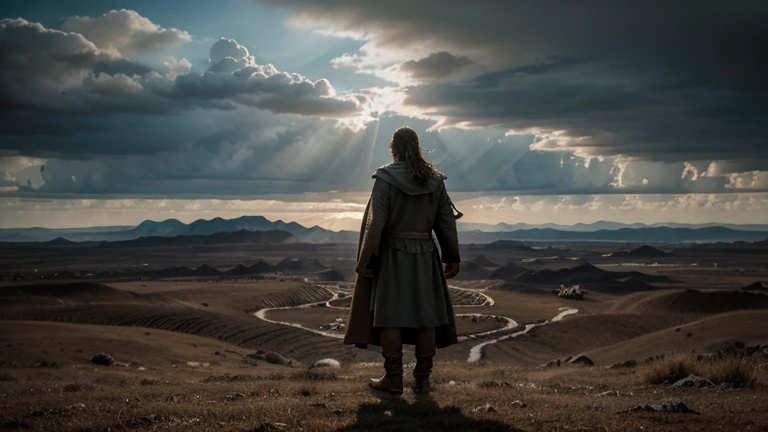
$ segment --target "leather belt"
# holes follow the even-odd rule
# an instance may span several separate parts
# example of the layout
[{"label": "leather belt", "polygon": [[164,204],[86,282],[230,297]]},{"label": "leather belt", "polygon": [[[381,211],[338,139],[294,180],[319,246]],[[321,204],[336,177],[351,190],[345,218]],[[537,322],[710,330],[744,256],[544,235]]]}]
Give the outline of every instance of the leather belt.
[{"label": "leather belt", "polygon": [[389,236],[399,238],[417,239],[424,240],[432,240],[432,233],[420,232],[397,232],[389,234]]}]

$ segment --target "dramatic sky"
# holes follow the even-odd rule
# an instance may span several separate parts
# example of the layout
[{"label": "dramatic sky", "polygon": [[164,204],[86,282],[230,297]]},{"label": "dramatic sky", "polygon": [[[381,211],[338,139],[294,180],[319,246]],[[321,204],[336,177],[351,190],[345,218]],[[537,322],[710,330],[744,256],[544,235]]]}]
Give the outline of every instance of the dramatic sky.
[{"label": "dramatic sky", "polygon": [[761,0],[718,1],[512,0],[390,0],[52,1],[2,2],[0,14],[0,227],[63,227],[135,224],[145,219],[233,217],[257,214],[336,229],[356,227],[372,184],[370,173],[390,160],[388,142],[394,129],[407,124],[418,131],[429,159],[448,175],[448,189],[468,222],[570,223],[609,220],[628,222],[768,222],[768,2]]}]

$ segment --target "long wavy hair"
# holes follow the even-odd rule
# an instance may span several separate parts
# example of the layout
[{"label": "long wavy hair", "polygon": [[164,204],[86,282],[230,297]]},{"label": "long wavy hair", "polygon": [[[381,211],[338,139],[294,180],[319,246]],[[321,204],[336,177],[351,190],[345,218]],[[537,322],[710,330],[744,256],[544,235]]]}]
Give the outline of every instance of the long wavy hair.
[{"label": "long wavy hair", "polygon": [[390,145],[391,153],[394,161],[401,161],[406,163],[418,181],[425,183],[437,175],[442,175],[433,165],[425,160],[422,154],[422,150],[419,144],[419,138],[416,132],[409,127],[400,127],[394,133]]}]

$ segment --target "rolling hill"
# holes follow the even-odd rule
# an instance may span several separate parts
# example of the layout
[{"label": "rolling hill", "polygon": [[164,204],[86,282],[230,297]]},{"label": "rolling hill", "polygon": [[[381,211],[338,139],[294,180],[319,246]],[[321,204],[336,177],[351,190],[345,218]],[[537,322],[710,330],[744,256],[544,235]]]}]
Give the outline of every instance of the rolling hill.
[{"label": "rolling hill", "polygon": [[[768,237],[767,225],[705,224],[701,225],[665,224],[670,226],[634,224],[628,225],[610,222],[600,222],[595,224],[566,226],[552,224],[538,225],[517,224],[513,225],[503,224],[492,225],[480,224],[465,224],[460,231],[460,241],[464,244],[482,244],[500,242],[541,241],[588,241],[658,243],[765,241]],[[215,218],[208,220],[202,219],[186,224],[176,219],[157,221],[147,220],[134,227],[121,226],[65,229],[25,228],[14,228],[0,229],[0,242],[44,242],[54,240],[60,237],[72,242],[95,241],[121,241],[147,237],[190,236],[203,236],[226,232],[251,231],[285,231],[296,237],[298,241],[310,243],[356,243],[359,236],[356,231],[331,231],[318,226],[306,228],[297,222],[271,221],[262,216],[243,216],[232,219]],[[514,245],[500,243],[493,246],[499,248],[509,248]],[[524,250],[525,245],[518,244],[519,250]],[[63,247],[67,244],[57,240]]]},{"label": "rolling hill", "polygon": [[134,239],[104,243],[100,247],[151,247],[174,246],[211,245],[220,244],[278,244],[296,241],[295,237],[291,233],[284,231],[253,231],[241,230],[234,232],[222,232],[206,235],[151,236]]}]

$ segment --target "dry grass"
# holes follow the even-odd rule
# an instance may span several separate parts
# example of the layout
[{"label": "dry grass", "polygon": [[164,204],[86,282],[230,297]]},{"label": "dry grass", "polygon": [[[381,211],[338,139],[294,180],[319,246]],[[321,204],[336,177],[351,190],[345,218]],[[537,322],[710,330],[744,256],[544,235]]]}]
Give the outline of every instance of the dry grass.
[{"label": "dry grass", "polygon": [[674,355],[651,363],[642,373],[643,380],[648,383],[653,384],[657,384],[673,383],[690,375],[698,375],[700,366],[695,359],[687,355]]},{"label": "dry grass", "polygon": [[[368,391],[364,382],[381,372],[381,366],[350,366],[341,373],[328,370],[287,371],[263,375],[219,377],[202,381],[172,380],[142,386],[141,375],[114,381],[102,378],[91,387],[84,381],[33,380],[0,383],[0,394],[7,396],[0,400],[0,430],[81,431],[161,430],[195,432],[215,430],[236,431],[271,430],[263,424],[279,424],[280,430],[309,432],[332,431],[390,431],[413,430],[450,431],[613,431],[636,430],[673,431],[761,431],[768,427],[768,400],[762,387],[734,390],[739,396],[722,397],[721,391],[701,391],[697,389],[674,389],[674,394],[703,415],[697,416],[640,413],[620,414],[616,412],[641,404],[659,402],[658,387],[638,386],[634,377],[599,368],[566,368],[545,372],[521,368],[476,367],[470,370],[464,364],[437,362],[435,369],[436,387],[431,397],[421,398],[407,390],[403,398],[382,396]],[[84,390],[74,392],[64,391],[73,384]],[[105,369],[99,375],[111,374],[114,369]]]},{"label": "dry grass", "polygon": [[[733,431],[756,432],[768,430],[768,357],[701,361],[688,358],[661,361],[625,370],[568,366],[543,371],[524,366],[600,347],[612,347],[607,355],[587,355],[601,366],[628,359],[641,359],[674,349],[707,353],[713,341],[742,337],[750,343],[765,343],[765,311],[729,313],[686,326],[686,332],[673,330],[693,317],[604,314],[616,296],[596,293],[579,306],[580,312],[561,323],[540,327],[525,336],[488,346],[480,363],[468,365],[465,357],[474,340],[439,351],[431,397],[419,398],[407,389],[402,399],[372,394],[365,385],[369,378],[381,376],[382,366],[354,363],[380,360],[379,355],[340,345],[339,341],[292,328],[264,323],[245,311],[270,303],[289,304],[328,297],[321,290],[305,291],[300,281],[281,283],[275,280],[206,283],[190,281],[125,282],[118,287],[145,294],[160,293],[174,302],[143,303],[117,302],[108,307],[81,303],[0,303],[0,319],[30,319],[55,322],[2,321],[0,347],[0,430],[77,431],[165,430],[190,432],[275,430],[317,432],[322,431],[468,430],[483,431]],[[456,310],[508,316],[523,324],[551,318],[561,306],[572,306],[567,300],[506,290],[491,290],[496,305]],[[675,388],[646,385],[645,375],[658,383],[695,373],[716,382],[729,382],[738,389]],[[620,412],[641,404],[657,403],[669,398],[681,399],[701,416]],[[263,356],[270,350],[310,364],[320,358],[337,358],[344,368],[311,370],[268,363]],[[295,322],[323,324],[347,313],[313,308],[296,312]],[[91,355],[106,351],[126,366],[104,367],[90,364]],[[406,368],[406,387],[411,384],[411,366]],[[273,311],[275,318],[290,312]]]},{"label": "dry grass", "polygon": [[734,387],[743,387],[753,384],[757,378],[757,367],[754,361],[747,358],[725,357],[702,361],[691,355],[677,354],[651,363],[643,368],[641,375],[643,381],[652,384],[671,384],[690,375],[696,375],[707,379],[716,384],[727,384]]},{"label": "dry grass", "polygon": [[703,371],[704,377],[717,384],[727,383],[735,387],[745,387],[752,384],[756,381],[756,364],[748,359],[744,359],[731,357],[717,360],[713,362],[703,363]]}]

